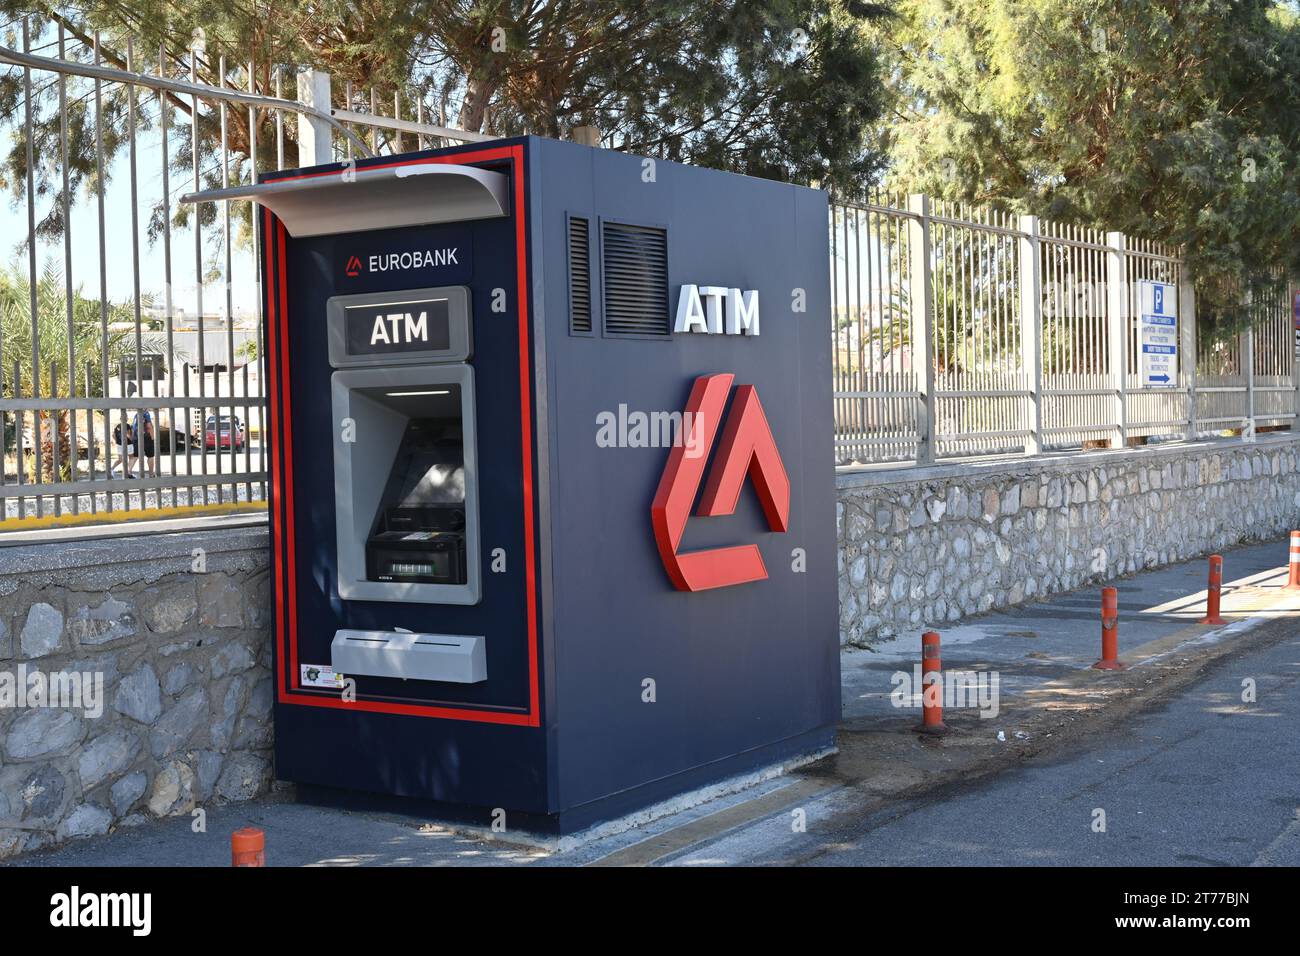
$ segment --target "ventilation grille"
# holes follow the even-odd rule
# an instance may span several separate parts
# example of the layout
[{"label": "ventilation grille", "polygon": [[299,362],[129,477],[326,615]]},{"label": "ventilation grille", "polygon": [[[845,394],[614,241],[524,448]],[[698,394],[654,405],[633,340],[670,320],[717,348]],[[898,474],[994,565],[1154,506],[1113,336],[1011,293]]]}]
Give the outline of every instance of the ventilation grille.
[{"label": "ventilation grille", "polygon": [[670,333],[666,233],[665,229],[614,223],[602,223],[603,328],[606,335],[665,336]]},{"label": "ventilation grille", "polygon": [[593,328],[591,306],[591,267],[589,223],[585,218],[571,217],[568,222],[569,290],[570,302],[570,331],[589,334]]}]

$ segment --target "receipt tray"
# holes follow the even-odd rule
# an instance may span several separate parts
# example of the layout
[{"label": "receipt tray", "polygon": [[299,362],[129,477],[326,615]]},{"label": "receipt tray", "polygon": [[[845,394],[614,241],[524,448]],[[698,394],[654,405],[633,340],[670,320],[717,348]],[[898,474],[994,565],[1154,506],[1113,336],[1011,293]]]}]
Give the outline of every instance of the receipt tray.
[{"label": "receipt tray", "polygon": [[331,645],[331,666],[339,674],[462,683],[476,683],[486,680],[485,637],[396,631],[343,629],[336,632]]}]

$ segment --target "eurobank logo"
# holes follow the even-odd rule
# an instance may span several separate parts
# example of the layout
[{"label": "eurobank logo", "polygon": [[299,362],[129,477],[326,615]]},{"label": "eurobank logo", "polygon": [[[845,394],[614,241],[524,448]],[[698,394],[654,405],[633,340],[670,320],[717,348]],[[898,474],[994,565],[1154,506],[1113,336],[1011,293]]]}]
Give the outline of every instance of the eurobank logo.
[{"label": "eurobank logo", "polygon": [[396,253],[370,254],[364,262],[355,254],[348,257],[345,267],[345,274],[352,278],[364,271],[372,273],[383,272],[403,272],[414,270],[434,269],[447,266],[459,266],[461,249],[456,246],[436,249],[415,250]]},{"label": "eurobank logo", "polygon": [[[695,516],[710,517],[734,514],[745,479],[751,481],[771,531],[788,531],[792,489],[757,391],[754,385],[739,385],[736,391]],[[768,575],[757,544],[744,544],[686,552],[679,550],[710,457],[706,454],[688,455],[685,445],[676,445],[670,453],[651,507],[652,524],[659,553],[671,581],[678,590],[699,591],[766,579]],[[682,417],[691,416],[701,448],[712,449],[735,375],[722,373],[697,377]]]},{"label": "eurobank logo", "polygon": [[453,225],[432,230],[426,235],[405,236],[395,242],[376,235],[364,235],[337,240],[334,246],[334,267],[341,282],[359,287],[373,280],[380,285],[394,288],[461,284],[470,281],[473,276],[473,234],[464,226]]}]

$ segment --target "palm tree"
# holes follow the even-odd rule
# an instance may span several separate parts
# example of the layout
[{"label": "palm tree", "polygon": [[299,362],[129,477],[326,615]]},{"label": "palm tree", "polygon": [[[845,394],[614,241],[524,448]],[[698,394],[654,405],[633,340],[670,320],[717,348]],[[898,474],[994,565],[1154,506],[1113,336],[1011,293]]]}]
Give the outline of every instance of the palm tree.
[{"label": "palm tree", "polygon": [[[79,288],[73,290],[70,303],[61,271],[48,264],[36,284],[36,322],[32,322],[31,289],[26,273],[15,267],[0,273],[0,377],[3,397],[71,398],[75,391],[80,397],[104,397],[102,375],[82,376],[80,388],[70,387],[78,369],[69,367],[70,354],[82,370],[88,365],[99,370],[103,348],[111,368],[135,352],[134,311],[130,305],[109,303],[102,314],[100,300],[84,296]],[[71,480],[75,458],[70,436],[68,409],[56,409],[35,412],[40,444],[41,475],[35,475],[35,455],[29,463],[29,479],[42,482]],[[153,351],[165,350],[165,338],[147,333],[141,337],[142,345]],[[4,440],[7,451],[21,440],[17,426],[5,429]],[[37,338],[36,363],[39,372],[39,390],[33,362],[33,332]],[[56,476],[54,466],[57,440],[59,471]]]}]

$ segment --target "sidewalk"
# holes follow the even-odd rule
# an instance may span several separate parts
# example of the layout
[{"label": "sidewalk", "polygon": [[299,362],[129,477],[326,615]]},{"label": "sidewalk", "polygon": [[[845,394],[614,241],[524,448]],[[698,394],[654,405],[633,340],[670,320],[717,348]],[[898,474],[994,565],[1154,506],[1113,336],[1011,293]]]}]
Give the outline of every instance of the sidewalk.
[{"label": "sidewalk", "polygon": [[890,698],[896,672],[909,673],[919,660],[920,634],[870,650],[847,650],[842,657],[844,714],[837,755],[622,833],[563,846],[522,846],[405,817],[296,805],[286,793],[247,803],[208,808],[206,833],[193,833],[189,817],[157,822],[20,858],[9,866],[226,866],[229,861],[229,833],[249,824],[266,830],[268,864],[289,866],[606,865],[742,863],[790,835],[790,809],[802,810],[809,829],[864,814],[937,787],[961,786],[1047,748],[1088,739],[1107,721],[1118,720],[1145,704],[1156,690],[1174,690],[1208,661],[1229,652],[1251,629],[1300,610],[1300,598],[1281,591],[1287,576],[1287,539],[1234,549],[1224,554],[1223,627],[1203,626],[1207,562],[1203,558],[1115,582],[1119,592],[1119,657],[1132,666],[1118,673],[1092,670],[1100,648],[1100,586],[1052,597],[1040,603],[985,615],[942,629],[944,670],[997,671],[1000,681],[997,717],[981,718],[975,709],[945,710],[950,734],[937,740],[913,733],[920,710],[895,707]]},{"label": "sidewalk", "polygon": [[[1003,698],[1020,696],[1074,671],[1090,668],[1100,654],[1100,602],[1102,585],[1053,596],[1042,602],[990,613],[940,629],[944,669],[998,670]],[[1119,659],[1130,663],[1140,647],[1184,635],[1188,638],[1231,635],[1197,623],[1205,614],[1208,561],[1201,558],[1113,582],[1119,594]],[[895,716],[900,712],[890,704],[890,675],[899,670],[911,671],[920,658],[920,634],[866,650],[847,650],[842,656],[843,719],[847,724],[861,718]],[[1222,616],[1232,624],[1264,611],[1273,602],[1286,598],[1281,589],[1287,579],[1288,540],[1284,539],[1241,547],[1224,554]]]}]

